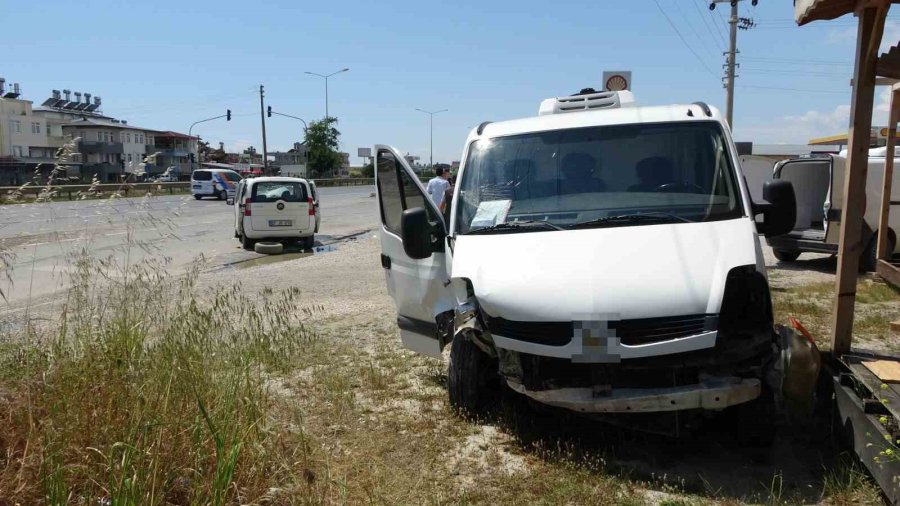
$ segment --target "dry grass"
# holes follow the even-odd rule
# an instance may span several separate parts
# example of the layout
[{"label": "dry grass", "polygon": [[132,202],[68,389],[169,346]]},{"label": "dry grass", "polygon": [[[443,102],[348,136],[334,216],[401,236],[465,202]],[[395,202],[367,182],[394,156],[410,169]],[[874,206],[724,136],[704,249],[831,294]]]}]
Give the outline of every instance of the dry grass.
[{"label": "dry grass", "polygon": [[[854,327],[854,339],[858,346],[896,351],[900,349],[900,337],[890,330],[889,323],[900,317],[900,291],[887,284],[869,279],[861,279],[858,283]],[[778,281],[776,277],[773,281],[773,303],[776,322],[786,322],[789,317],[796,317],[808,329],[822,349],[828,349],[831,323],[834,287],[834,283],[817,283],[786,288],[777,288]]]}]

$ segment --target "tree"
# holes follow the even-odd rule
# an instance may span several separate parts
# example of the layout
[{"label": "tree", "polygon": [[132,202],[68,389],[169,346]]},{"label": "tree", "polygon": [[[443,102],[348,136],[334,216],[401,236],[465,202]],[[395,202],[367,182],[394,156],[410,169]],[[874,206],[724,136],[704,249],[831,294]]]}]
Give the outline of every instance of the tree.
[{"label": "tree", "polygon": [[336,129],[337,119],[331,116],[319,121],[311,121],[306,133],[306,144],[308,148],[308,164],[310,175],[314,177],[320,177],[325,174],[333,176],[335,171],[341,164],[341,157],[338,152],[340,132]]},{"label": "tree", "polygon": [[374,178],[374,165],[371,161],[364,166],[362,167],[361,172],[361,177],[366,178]]}]

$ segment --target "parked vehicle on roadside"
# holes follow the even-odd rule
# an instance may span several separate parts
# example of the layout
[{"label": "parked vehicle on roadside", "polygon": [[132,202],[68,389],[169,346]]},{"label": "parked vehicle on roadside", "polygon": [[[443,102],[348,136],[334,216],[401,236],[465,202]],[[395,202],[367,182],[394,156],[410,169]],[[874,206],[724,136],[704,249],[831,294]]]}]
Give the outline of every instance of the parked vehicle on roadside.
[{"label": "parked vehicle on roadside", "polygon": [[[740,412],[738,431],[763,438],[772,434],[775,385],[765,381],[780,362],[779,340],[774,330],[768,281],[757,232],[780,235],[793,227],[794,194],[788,181],[768,181],[763,192],[768,202],[753,203],[744,181],[730,132],[719,112],[702,103],[638,108],[631,92],[593,92],[544,100],[536,117],[483,124],[472,130],[463,149],[449,224],[445,222],[399,150],[382,144],[375,147],[376,186],[380,213],[382,259],[388,291],[396,303],[401,340],[411,350],[438,358],[449,343],[448,389],[450,404],[462,412],[481,412],[503,385],[538,402],[592,415],[679,412],[674,423],[681,424],[701,414],[733,407]],[[756,214],[765,214],[762,224],[753,222]]]},{"label": "parked vehicle on roadside", "polygon": [[319,229],[320,217],[318,196],[315,185],[303,178],[277,177],[257,177],[242,180],[238,183],[234,197],[229,197],[227,202],[231,205],[236,204],[234,210],[234,221],[235,237],[239,239],[245,249],[252,250],[256,242],[263,240],[272,240],[293,243],[301,242],[304,248],[311,249],[315,242],[315,234]]},{"label": "parked vehicle on roadside", "polygon": [[221,201],[234,196],[235,186],[243,178],[236,172],[231,170],[221,169],[197,169],[192,172],[191,177],[191,192],[195,199],[199,200],[203,197],[215,197]]},{"label": "parked vehicle on roadside", "polygon": [[[793,262],[804,252],[837,254],[840,234],[844,182],[847,160],[847,150],[835,155],[823,155],[813,158],[800,158],[781,161],[774,168],[773,179],[792,182],[796,192],[797,207],[795,227],[785,235],[767,237],[767,242],[773,249],[774,254],[781,262]],[[859,265],[861,271],[874,271],[876,266],[876,246],[882,188],[886,155],[886,147],[870,149],[866,185],[862,242],[863,246]],[[896,232],[900,227],[900,216],[896,212],[889,215],[889,250],[894,254],[900,253],[896,238]],[[900,170],[894,170],[891,201],[900,201]],[[895,167],[900,167],[900,158],[895,155]]]},{"label": "parked vehicle on roadside", "polygon": [[171,173],[165,173],[156,178],[155,182],[177,182],[179,177],[175,174]]}]

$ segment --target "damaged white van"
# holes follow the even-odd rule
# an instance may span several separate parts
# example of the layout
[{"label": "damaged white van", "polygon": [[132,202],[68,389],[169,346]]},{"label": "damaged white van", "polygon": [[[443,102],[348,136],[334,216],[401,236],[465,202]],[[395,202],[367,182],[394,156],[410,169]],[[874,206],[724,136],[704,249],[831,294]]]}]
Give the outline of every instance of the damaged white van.
[{"label": "damaged white van", "polygon": [[[467,138],[454,194],[450,223],[445,223],[400,152],[385,145],[376,146],[376,184],[381,217],[381,258],[389,292],[396,304],[402,343],[411,350],[436,357],[451,343],[448,377],[449,400],[456,409],[477,412],[502,384],[538,402],[590,414],[720,410],[743,403],[758,409],[773,398],[765,383],[766,375],[778,366],[780,350],[775,336],[769,290],[757,232],[780,235],[793,227],[795,208],[792,185],[785,181],[766,182],[764,203],[751,203],[730,133],[719,112],[702,103],[638,108],[630,92],[588,92],[543,101],[537,117],[479,125]],[[765,215],[761,226],[754,223],[755,214]]]}]

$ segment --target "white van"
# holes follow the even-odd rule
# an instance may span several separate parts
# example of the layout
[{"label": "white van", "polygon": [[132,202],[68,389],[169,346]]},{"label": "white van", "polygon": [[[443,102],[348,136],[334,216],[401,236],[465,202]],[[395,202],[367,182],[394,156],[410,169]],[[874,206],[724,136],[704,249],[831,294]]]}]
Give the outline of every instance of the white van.
[{"label": "white van", "polygon": [[[844,179],[847,161],[847,151],[834,155],[823,155],[812,158],[798,158],[780,162],[775,166],[773,179],[791,181],[797,193],[797,213],[795,227],[785,235],[767,238],[767,243],[772,246],[774,255],[782,262],[791,262],[797,259],[802,252],[837,254],[840,233]],[[886,147],[870,149],[865,193],[863,234],[862,241],[863,246],[859,265],[860,271],[874,271],[876,266],[876,245],[886,153]],[[892,212],[889,219],[889,250],[894,254],[900,253],[896,238],[896,232],[900,227],[900,214]],[[900,201],[900,169],[893,172],[891,204]],[[895,155],[894,167],[900,167],[900,159]]]},{"label": "white van", "polygon": [[237,172],[225,169],[197,169],[192,172],[191,177],[191,192],[195,199],[199,200],[203,197],[215,197],[221,201],[234,196],[235,186],[242,178]]},{"label": "white van", "polygon": [[[769,202],[753,203],[743,180],[730,131],[719,112],[702,103],[638,108],[630,91],[591,93],[544,100],[536,117],[480,125],[469,134],[462,155],[449,223],[445,223],[401,152],[386,145],[375,146],[382,257],[388,292],[396,303],[401,340],[407,348],[436,358],[451,343],[448,376],[449,401],[458,411],[479,412],[502,384],[538,402],[591,414],[679,411],[683,421],[692,413],[740,406],[746,415],[738,419],[770,433],[773,392],[763,381],[779,360],[766,272],[757,231],[780,235],[793,226],[793,193],[789,182],[769,181],[763,191]],[[756,226],[753,215],[762,213],[766,219]]]},{"label": "white van", "polygon": [[245,249],[252,250],[255,242],[266,239],[285,241],[291,243],[302,242],[304,247],[308,249],[313,247],[320,221],[318,195],[314,184],[304,179],[287,177],[260,177],[244,179],[238,183],[235,196],[227,200],[230,205],[236,204],[234,214],[235,237],[240,239]]}]

